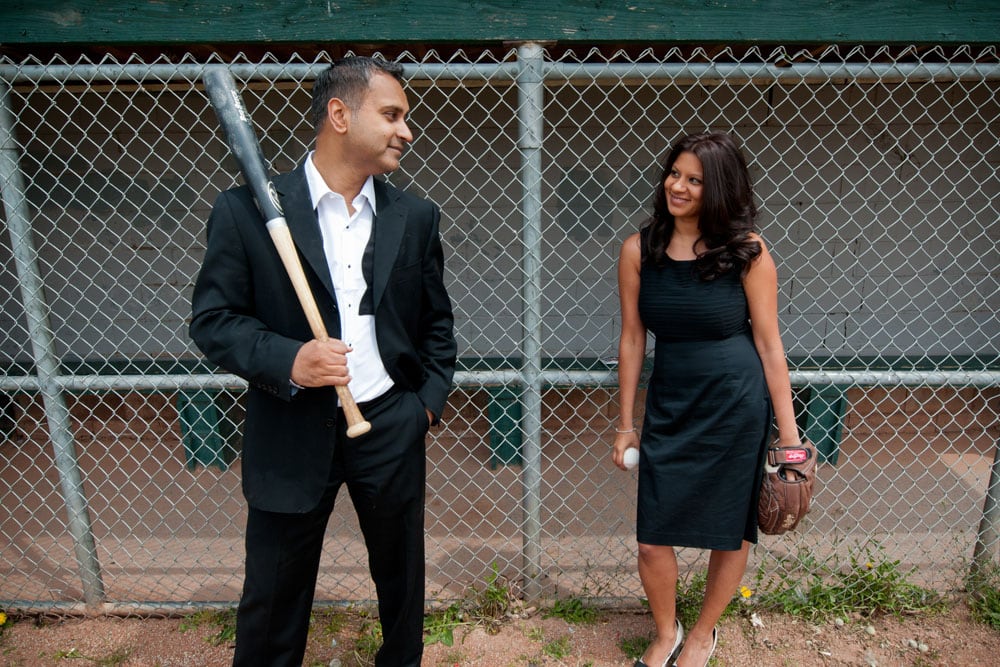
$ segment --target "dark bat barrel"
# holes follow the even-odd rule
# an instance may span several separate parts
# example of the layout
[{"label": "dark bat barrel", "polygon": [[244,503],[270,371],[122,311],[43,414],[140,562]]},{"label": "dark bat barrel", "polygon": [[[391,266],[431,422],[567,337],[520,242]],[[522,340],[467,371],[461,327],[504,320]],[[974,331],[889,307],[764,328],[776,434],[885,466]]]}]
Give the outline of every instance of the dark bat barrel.
[{"label": "dark bat barrel", "polygon": [[226,66],[207,66],[203,78],[209,98],[221,126],[225,140],[236,159],[245,180],[266,221],[284,216],[271,185],[265,160],[248,114],[231,73]]}]

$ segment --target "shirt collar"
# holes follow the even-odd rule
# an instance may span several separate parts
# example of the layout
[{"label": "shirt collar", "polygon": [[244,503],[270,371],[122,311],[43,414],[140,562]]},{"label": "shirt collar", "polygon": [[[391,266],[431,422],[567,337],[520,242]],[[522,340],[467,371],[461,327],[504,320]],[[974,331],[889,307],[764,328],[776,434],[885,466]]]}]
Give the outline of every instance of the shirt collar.
[{"label": "shirt collar", "polygon": [[[317,209],[320,201],[326,194],[330,193],[342,198],[338,193],[334,193],[328,186],[313,162],[314,151],[311,151],[307,157],[305,167],[305,173],[313,208]],[[376,202],[373,177],[369,176],[366,180],[359,194],[366,199],[372,211],[372,215],[376,215]]]}]

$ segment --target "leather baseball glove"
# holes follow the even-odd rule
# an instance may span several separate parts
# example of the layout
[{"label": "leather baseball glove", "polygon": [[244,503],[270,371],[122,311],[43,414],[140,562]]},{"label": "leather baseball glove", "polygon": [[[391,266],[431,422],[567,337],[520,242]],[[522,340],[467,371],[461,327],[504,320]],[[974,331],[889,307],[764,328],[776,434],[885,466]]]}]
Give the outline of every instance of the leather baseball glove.
[{"label": "leather baseball glove", "polygon": [[816,482],[816,468],[818,452],[812,443],[803,437],[801,446],[791,447],[769,446],[758,507],[758,524],[761,531],[769,535],[779,535],[794,529],[809,509]]}]

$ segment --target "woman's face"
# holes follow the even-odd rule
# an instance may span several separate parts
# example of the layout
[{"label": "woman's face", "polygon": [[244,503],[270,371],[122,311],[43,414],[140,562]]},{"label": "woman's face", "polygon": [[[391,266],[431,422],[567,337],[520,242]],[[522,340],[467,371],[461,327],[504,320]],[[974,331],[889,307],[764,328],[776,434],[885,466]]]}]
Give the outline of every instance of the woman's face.
[{"label": "woman's face", "polygon": [[675,161],[664,182],[664,186],[668,209],[675,221],[687,219],[697,221],[701,208],[703,185],[702,165],[697,156],[690,152],[682,152]]}]

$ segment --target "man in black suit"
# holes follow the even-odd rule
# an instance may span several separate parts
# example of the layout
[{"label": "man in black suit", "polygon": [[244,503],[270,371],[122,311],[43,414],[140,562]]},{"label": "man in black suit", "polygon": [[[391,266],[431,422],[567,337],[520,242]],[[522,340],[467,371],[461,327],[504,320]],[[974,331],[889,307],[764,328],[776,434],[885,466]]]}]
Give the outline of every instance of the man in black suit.
[{"label": "man in black suit", "polygon": [[[331,339],[316,342],[247,187],[224,191],[215,202],[208,224],[206,254],[193,293],[190,335],[209,360],[249,380],[243,447],[243,491],[248,503],[244,588],[237,614],[236,665],[301,665],[325,531],[339,486],[346,483],[366,542],[384,639],[375,664],[419,666],[423,647],[425,438],[428,427],[440,419],[451,385],[456,353],[451,305],[444,286],[438,206],[372,178],[395,170],[412,136],[405,119],[409,109],[398,64],[362,57],[341,59],[316,77],[311,113],[316,130],[316,149],[291,173],[274,178],[287,221]],[[343,412],[338,407],[335,386],[348,384],[372,430],[367,434],[348,440]]]}]

